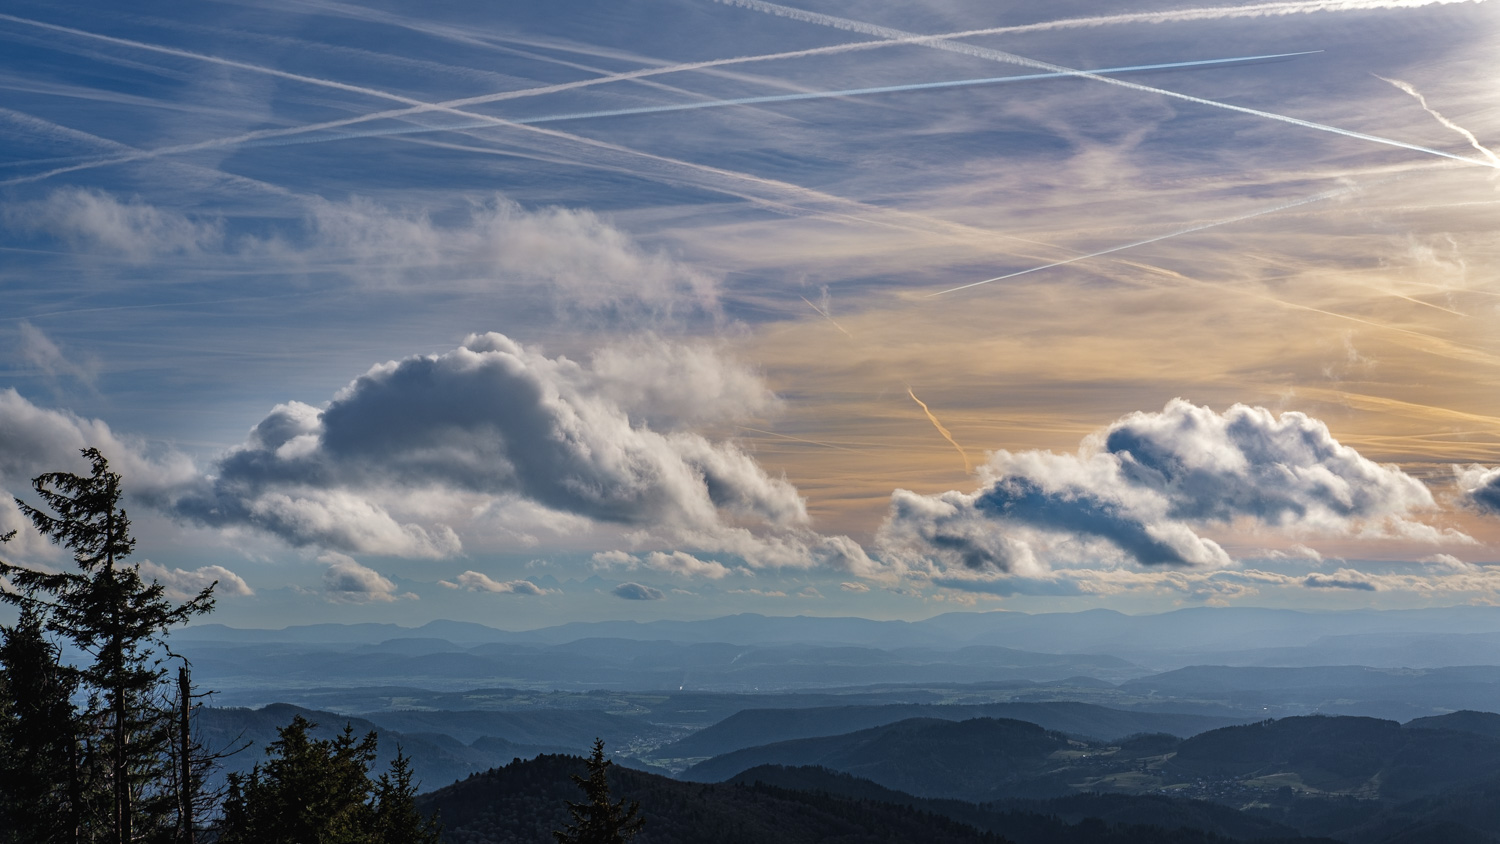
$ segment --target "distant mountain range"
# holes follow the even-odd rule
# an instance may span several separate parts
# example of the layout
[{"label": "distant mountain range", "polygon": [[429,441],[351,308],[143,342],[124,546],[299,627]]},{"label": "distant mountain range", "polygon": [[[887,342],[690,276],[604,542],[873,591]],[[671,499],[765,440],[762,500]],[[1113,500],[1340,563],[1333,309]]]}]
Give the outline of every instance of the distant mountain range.
[{"label": "distant mountain range", "polygon": [[[1459,606],[1443,608],[1322,612],[1240,607],[1199,607],[1152,615],[1127,615],[1103,608],[1072,613],[1031,614],[1007,611],[945,613],[922,621],[879,621],[850,617],[771,617],[748,613],[695,621],[619,621],[577,622],[527,631],[507,631],[475,623],[439,620],[412,629],[392,624],[316,624],[269,630],[231,628],[220,624],[196,624],[173,633],[173,641],[286,642],[329,644],[373,644],[402,638],[437,639],[465,645],[522,642],[554,645],[594,638],[755,645],[793,644],[852,645],[885,649],[906,647],[955,648],[971,645],[989,645],[1050,653],[1114,654],[1132,662],[1138,653],[1241,655],[1231,664],[1263,664],[1251,661],[1312,646],[1330,653],[1354,654],[1388,650],[1416,637],[1429,645],[1442,642],[1500,643],[1500,607]],[[1366,663],[1370,660],[1338,658],[1317,664]],[[1477,664],[1474,660],[1434,664]],[[1432,658],[1430,650],[1411,655]]]}]

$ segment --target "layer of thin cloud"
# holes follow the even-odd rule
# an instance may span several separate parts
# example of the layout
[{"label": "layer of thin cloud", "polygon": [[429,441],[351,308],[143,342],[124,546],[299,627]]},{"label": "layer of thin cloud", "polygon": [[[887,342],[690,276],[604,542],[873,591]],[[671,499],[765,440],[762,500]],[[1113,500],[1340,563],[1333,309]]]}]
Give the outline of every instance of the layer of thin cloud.
[{"label": "layer of thin cloud", "polygon": [[[716,353],[702,346],[649,357],[636,369],[615,362],[600,372],[564,358],[551,358],[494,333],[470,336],[460,348],[443,355],[413,357],[376,366],[345,388],[322,410],[294,402],[279,406],[253,429],[246,443],[219,460],[214,477],[177,501],[177,513],[210,526],[253,525],[296,545],[417,557],[449,557],[462,549],[454,524],[471,513],[473,500],[518,499],[601,524],[694,537],[698,547],[741,550],[747,559],[779,566],[808,559],[806,508],[794,486],[768,474],[737,445],[683,430],[656,430],[640,418],[654,411],[617,399],[638,377],[659,392],[663,384],[657,364],[711,373]],[[730,365],[723,380],[738,387],[718,392],[730,414],[764,402],[764,386]],[[448,496],[451,513],[431,505],[418,517],[398,519],[393,512]],[[690,567],[698,574],[718,572],[713,566],[667,555],[651,565]],[[782,537],[759,537],[743,527],[755,523]],[[705,376],[679,380],[684,391],[692,392]],[[672,426],[668,401],[653,413]],[[694,368],[681,364],[702,355]]]},{"label": "layer of thin cloud", "polygon": [[254,595],[253,591],[238,574],[220,565],[211,565],[189,570],[166,567],[147,560],[141,563],[139,568],[143,579],[154,580],[162,585],[167,596],[175,600],[186,600],[196,596],[205,588],[214,585],[213,595],[218,598],[229,597],[244,597]]},{"label": "layer of thin cloud", "polygon": [[459,589],[475,592],[537,596],[552,594],[555,590],[547,590],[528,580],[498,581],[480,572],[469,570],[455,577],[453,581],[441,580],[437,582],[441,585],[453,589]]},{"label": "layer of thin cloud", "polygon": [[627,600],[644,601],[653,601],[665,599],[665,595],[662,591],[646,585],[634,582],[626,582],[618,585],[611,590],[611,594]]},{"label": "layer of thin cloud", "polygon": [[321,272],[333,268],[360,285],[396,289],[440,283],[469,288],[540,291],[561,309],[645,318],[718,317],[719,287],[714,277],[661,251],[643,248],[631,236],[588,210],[548,207],[530,210],[499,194],[443,207],[383,204],[361,196],[335,202],[315,196],[300,198],[301,215],[282,231],[229,233],[228,220],[215,214],[189,214],[93,189],[63,188],[42,199],[5,206],[3,219],[12,230],[55,238],[78,248],[139,263],[171,257],[217,258],[229,262],[253,261],[262,270]]},{"label": "layer of thin cloud", "polygon": [[1421,539],[1465,537],[1440,533],[1413,516],[1436,505],[1426,487],[1394,466],[1378,465],[1337,441],[1324,424],[1301,413],[1275,413],[1238,404],[1221,414],[1177,399],[1158,413],[1133,413],[1086,440],[1077,454],[996,451],[981,474],[987,483],[974,494],[952,491],[931,496],[897,489],[876,542],[888,563],[959,588],[981,588],[1000,577],[1021,579],[1003,589],[1024,589],[1029,581],[1048,594],[1074,589],[1049,577],[1056,566],[1134,565],[1221,568],[1233,564],[1228,554],[1200,529],[1250,524],[1295,535],[1377,535]]},{"label": "layer of thin cloud", "polygon": [[403,599],[417,599],[414,593],[402,593],[392,581],[370,568],[345,555],[327,552],[318,559],[331,563],[323,576],[322,593],[327,600],[337,603],[388,603]]},{"label": "layer of thin cloud", "polygon": [[70,358],[57,343],[44,332],[30,323],[24,321],[18,324],[21,357],[49,380],[55,382],[70,379],[91,388],[95,386],[98,370],[96,362],[85,360],[81,361]]},{"label": "layer of thin cloud", "polygon": [[220,249],[224,242],[224,226],[221,220],[197,220],[176,211],[161,209],[137,199],[123,201],[105,191],[72,187],[57,190],[44,199],[10,205],[5,208],[4,218],[8,226],[16,230],[52,236],[85,250],[117,254],[131,261],[140,262],[168,256],[195,255]]}]

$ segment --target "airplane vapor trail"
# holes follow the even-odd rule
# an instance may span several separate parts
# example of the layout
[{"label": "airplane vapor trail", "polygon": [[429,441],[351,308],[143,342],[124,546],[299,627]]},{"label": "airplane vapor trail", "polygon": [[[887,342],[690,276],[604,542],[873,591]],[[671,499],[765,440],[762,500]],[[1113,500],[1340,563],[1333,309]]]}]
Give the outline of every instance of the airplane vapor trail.
[{"label": "airplane vapor trail", "polygon": [[[1354,131],[1280,114],[1176,92],[1028,58],[1003,51],[947,40],[929,40],[914,43],[964,55],[1076,76],[1141,92],[1154,94],[1206,106],[1254,116],[1370,142],[1419,152],[1481,166],[1500,169],[1500,164],[1469,158],[1444,151],[1379,136]],[[840,17],[807,11],[760,0],[714,0],[722,4],[742,7],[781,17],[892,40],[918,38],[914,33]]]},{"label": "airplane vapor trail", "polygon": [[832,318],[827,311],[812,302],[805,297],[799,297],[812,308],[846,336],[853,340],[853,335]]},{"label": "airplane vapor trail", "polygon": [[[707,185],[678,175],[653,174],[654,178],[671,183],[686,183],[719,191],[785,215],[804,216],[811,213],[853,222],[933,233],[935,225],[945,233],[971,236],[977,233],[993,239],[998,233],[974,229],[964,225],[878,207],[782,181],[649,153],[599,140],[535,126],[519,125],[504,119],[441,104],[428,103],[391,92],[278,70],[273,68],[136,41],[0,14],[0,19],[129,47],[212,63],[299,82],[394,101],[425,110],[439,111],[498,127],[517,128],[553,141],[582,145],[599,154],[589,162],[596,165],[613,155],[706,177],[761,188],[773,198],[730,188],[722,184]],[[109,161],[84,163],[1,181],[0,186],[39,181],[56,175],[125,160],[124,156]],[[810,211],[793,202],[811,202],[837,210]],[[859,216],[872,213],[914,222],[905,223]],[[129,156],[128,161],[164,153],[160,149]],[[1046,246],[1015,236],[998,234],[1006,239]],[[474,150],[478,152],[505,154],[495,150]],[[916,222],[926,224],[926,228],[917,227]]]},{"label": "airplane vapor trail", "polygon": [[929,298],[1009,279],[1155,243],[1192,233],[1247,220],[1297,207],[1331,199],[1354,192],[1357,188],[1347,187],[1328,191],[1287,203],[1228,218],[1207,222],[1161,235],[1030,268],[928,294]]},{"label": "airplane vapor trail", "polygon": [[1430,105],[1423,94],[1410,84],[1400,80],[1382,77],[1377,74],[1376,77],[1390,84],[1418,100],[1422,108],[1444,126],[1456,132],[1466,139],[1472,147],[1484,155],[1493,163],[1500,167],[1500,156],[1482,144],[1472,132],[1448,118]]},{"label": "airplane vapor trail", "polygon": [[938,431],[960,454],[963,460],[966,472],[972,472],[972,464],[965,450],[956,441],[949,430],[942,424],[925,403],[914,394],[912,388],[908,387],[908,395],[920,406],[924,413]]},{"label": "airplane vapor trail", "polygon": [[[89,160],[43,172],[0,182],[6,184],[40,181],[64,173],[208,149],[247,145],[386,119],[397,119],[423,113],[448,112],[471,106],[574,90],[609,83],[646,79],[653,76],[717,68],[730,65],[790,59],[893,46],[902,43],[987,33],[993,30],[976,30],[945,36],[914,36],[910,38],[848,43],[793,51],[692,62],[609,74],[593,78],[430,103],[365,88],[138,41],[123,39],[0,13],[1,20],[138,49],[256,71],[311,84],[324,84],[344,90],[394,100],[409,106],[301,126],[256,130],[238,135]],[[515,122],[533,123],[650,112],[780,101],[746,98],[741,101],[715,101],[705,103],[547,117]],[[438,127],[422,127],[333,136],[326,140],[416,132],[451,131],[493,125],[493,118],[479,122]],[[1007,78],[936,83],[933,88],[1074,75],[1070,72]],[[880,89],[861,89],[856,91],[787,96],[793,100],[884,92]],[[1307,53],[1215,60],[1198,63],[1180,63],[1181,67],[1288,57]],[[1180,66],[1176,64],[1098,69],[1091,73],[1130,72]]]},{"label": "airplane vapor trail", "polygon": [[[766,95],[726,99],[527,117],[507,118],[511,122],[521,126],[576,120],[652,114],[737,106],[765,104],[988,85],[1075,76],[1075,72],[1046,72],[1042,73],[869,87],[865,88]],[[1314,54],[1322,51],[1300,52],[1093,69],[1079,73],[1112,74],[1212,66],[1295,57]],[[313,143],[370,137],[451,131],[487,127],[489,123],[474,122],[439,126],[409,126],[292,140],[278,140],[276,144]],[[251,143],[246,146],[258,146],[262,144]]]}]

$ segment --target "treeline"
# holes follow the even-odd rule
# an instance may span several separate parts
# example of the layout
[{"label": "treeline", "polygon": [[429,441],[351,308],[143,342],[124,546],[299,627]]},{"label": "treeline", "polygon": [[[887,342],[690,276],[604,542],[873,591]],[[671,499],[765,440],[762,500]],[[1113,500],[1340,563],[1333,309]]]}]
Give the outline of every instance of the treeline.
[{"label": "treeline", "polygon": [[[0,561],[0,600],[19,609],[13,626],[0,626],[0,844],[436,844],[437,826],[417,811],[409,763],[400,753],[389,771],[371,780],[376,735],[356,739],[349,729],[338,739],[319,741],[308,738],[309,722],[296,718],[267,750],[268,759],[245,776],[232,775],[222,794],[204,786],[218,759],[235,748],[205,748],[193,739],[192,719],[196,697],[186,663],[170,652],[165,635],[173,627],[214,609],[213,584],[183,603],[170,600],[160,582],[143,580],[138,566],[125,562],[136,546],[121,499],[120,479],[97,449],[85,449],[91,474],[45,473],[31,482],[40,507],[17,499],[17,506],[38,532],[73,554],[73,570],[58,572]],[[75,661],[62,660],[64,643],[82,655]]]}]

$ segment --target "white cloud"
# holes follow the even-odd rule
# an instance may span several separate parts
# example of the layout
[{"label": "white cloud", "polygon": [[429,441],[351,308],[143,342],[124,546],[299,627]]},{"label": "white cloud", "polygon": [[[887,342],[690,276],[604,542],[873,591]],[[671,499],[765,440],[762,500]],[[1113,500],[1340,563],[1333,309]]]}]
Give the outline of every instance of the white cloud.
[{"label": "white cloud", "polygon": [[323,594],[328,600],[338,603],[380,603],[393,602],[400,599],[417,599],[414,593],[401,593],[391,580],[345,555],[329,552],[318,558],[330,564],[323,577]]},{"label": "white cloud", "polygon": [[[737,553],[764,564],[806,564],[816,557],[857,557],[857,546],[811,534],[804,503],[791,483],[770,476],[740,447],[682,430],[656,431],[629,405],[613,398],[632,371],[615,358],[602,374],[563,357],[548,358],[499,334],[469,336],[462,347],[443,355],[413,357],[376,366],[340,391],[323,410],[295,402],[278,406],[252,430],[246,442],[217,463],[215,476],[178,500],[177,512],[207,525],[252,525],[298,545],[315,545],[347,551],[421,557],[451,556],[462,548],[456,528],[490,503],[523,501],[549,512],[693,540],[693,547]],[[652,358],[669,361],[668,371],[694,359],[694,371],[726,373],[722,388],[702,401],[729,405],[728,414],[765,403],[765,386],[734,367],[703,362],[707,351],[679,350]],[[723,565],[669,556],[651,559],[649,565],[714,577]],[[652,373],[647,394],[664,393],[667,383]],[[674,382],[690,394],[703,379],[681,378]],[[746,529],[757,524],[764,536]]]},{"label": "white cloud", "polygon": [[70,358],[46,333],[27,322],[23,321],[18,326],[21,353],[23,358],[50,380],[58,381],[64,378],[70,378],[88,387],[93,387],[97,378],[98,364],[94,361],[76,361]]},{"label": "white cloud", "polygon": [[478,592],[535,596],[551,594],[557,591],[542,588],[527,580],[499,582],[482,573],[470,570],[462,573],[452,581],[440,580],[439,584],[448,588]]},{"label": "white cloud", "polygon": [[593,554],[592,562],[596,568],[605,569],[613,568],[628,570],[645,569],[688,577],[701,577],[709,579],[722,579],[730,573],[729,568],[716,561],[705,561],[683,551],[664,552],[653,551],[640,558],[622,551],[615,550]]},{"label": "white cloud", "polygon": [[1236,405],[1221,414],[1177,399],[1159,413],[1133,413],[1087,439],[1077,454],[996,451],[980,473],[986,484],[973,494],[954,491],[928,496],[897,489],[876,543],[887,563],[961,588],[979,588],[996,579],[1021,579],[1003,589],[1075,590],[1079,580],[1050,577],[1055,566],[1109,568],[1124,564],[1212,567],[1230,566],[1230,556],[1201,530],[1246,523],[1291,535],[1388,536],[1430,540],[1468,540],[1460,534],[1442,533],[1414,519],[1414,513],[1436,506],[1427,488],[1395,467],[1375,464],[1333,438],[1324,424],[1301,413],[1275,415],[1266,409]]},{"label": "white cloud", "polygon": [[122,474],[127,495],[150,502],[158,502],[171,491],[190,482],[197,472],[190,459],[177,452],[151,450],[136,440],[116,436],[103,421],[80,417],[69,412],[38,407],[13,389],[0,390],[0,484],[13,489],[29,489],[30,479],[44,472],[55,471],[87,472],[89,466],[79,454],[84,448],[95,447],[110,461],[111,469]]},{"label": "white cloud", "polygon": [[858,594],[869,593],[870,587],[863,583],[846,581],[839,584],[842,590]]},{"label": "white cloud", "polygon": [[499,195],[453,207],[396,207],[357,197],[347,201],[309,200],[305,245],[274,244],[285,259],[342,265],[350,276],[365,283],[397,287],[438,282],[474,287],[534,288],[543,292],[562,309],[650,316],[675,317],[718,313],[716,280],[662,252],[645,250],[626,234],[589,211],[552,207],[529,210]]},{"label": "white cloud", "polygon": [[220,248],[223,242],[223,224],[217,219],[195,219],[176,211],[160,209],[136,199],[124,202],[103,191],[79,188],[62,188],[42,200],[15,204],[6,208],[5,219],[11,228],[50,235],[89,249],[114,253],[136,262],[142,262],[162,256],[195,254]]},{"label": "white cloud", "polygon": [[246,582],[236,573],[222,566],[216,565],[205,566],[194,570],[170,569],[148,560],[140,563],[140,571],[144,579],[153,580],[163,585],[165,593],[170,598],[180,601],[191,599],[212,584],[216,584],[213,593],[214,597],[242,597],[254,594]]}]

